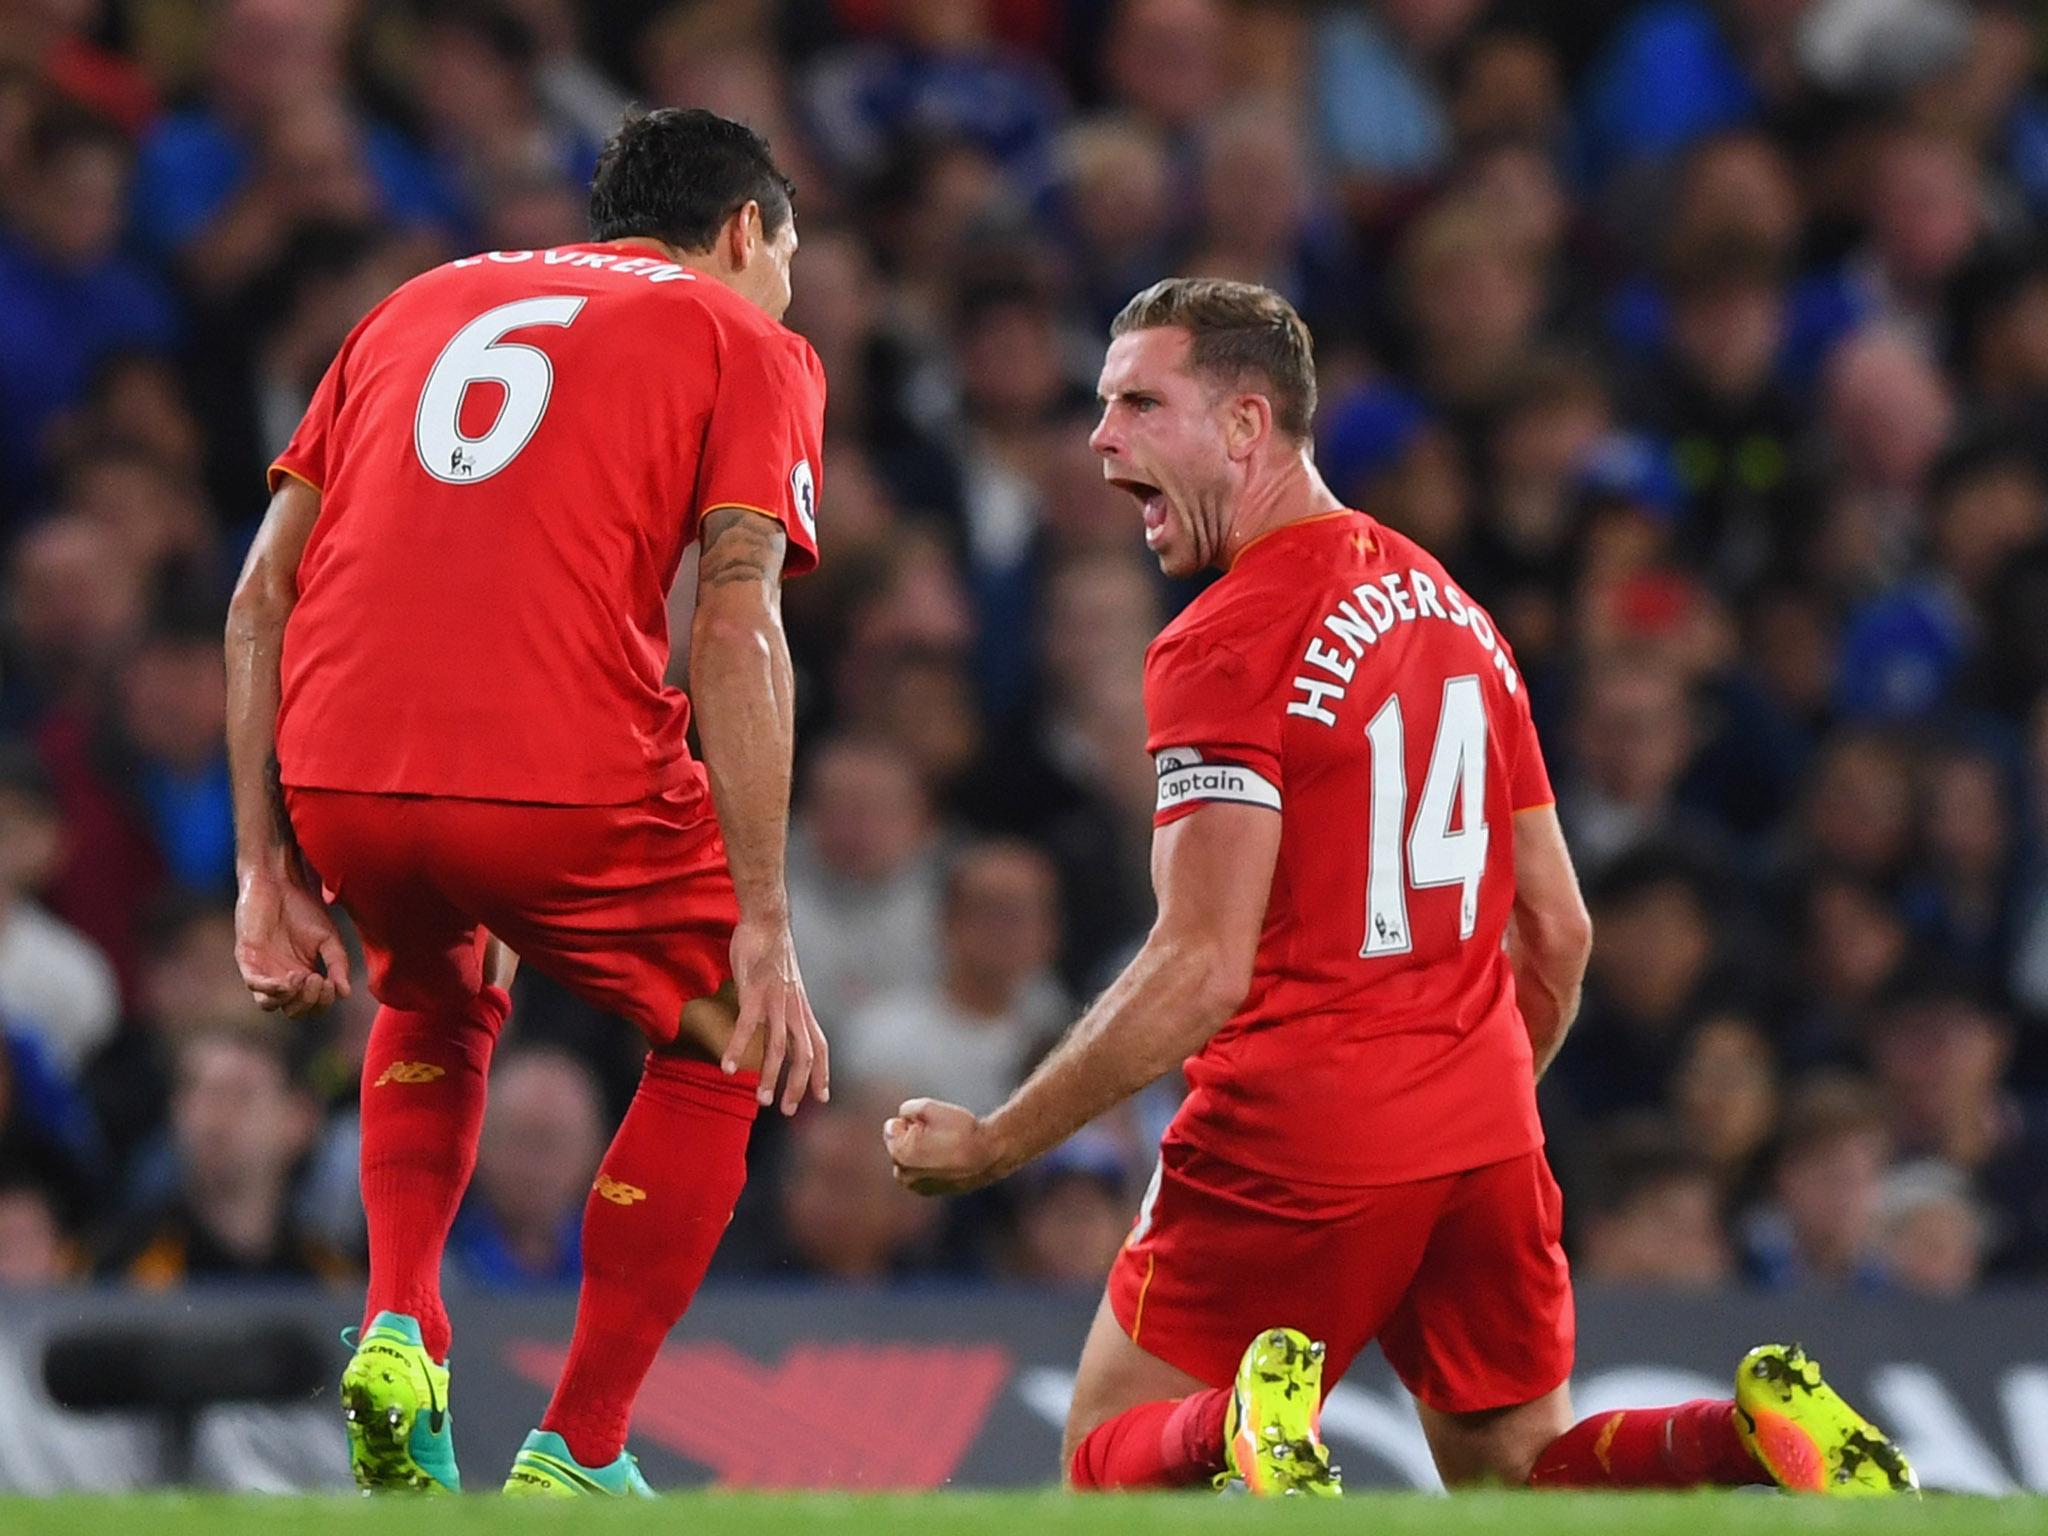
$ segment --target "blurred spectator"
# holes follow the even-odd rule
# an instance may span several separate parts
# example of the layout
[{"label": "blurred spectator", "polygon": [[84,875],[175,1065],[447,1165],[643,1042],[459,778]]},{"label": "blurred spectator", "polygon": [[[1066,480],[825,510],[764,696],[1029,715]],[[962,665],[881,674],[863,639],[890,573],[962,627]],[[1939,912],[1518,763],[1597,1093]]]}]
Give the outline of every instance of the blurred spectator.
[{"label": "blurred spectator", "polygon": [[56,1200],[46,1181],[28,1164],[16,1161],[0,1163],[0,1291],[41,1289],[63,1284],[76,1276],[76,1257]]},{"label": "blurred spectator", "polygon": [[1886,330],[1870,330],[1842,344],[1824,373],[1824,427],[1838,464],[1818,553],[1821,573],[1840,587],[1856,590],[1891,581],[1910,557],[1921,495],[1955,421],[1956,403],[1947,379],[1907,340]]},{"label": "blurred spectator", "polygon": [[200,104],[161,120],[143,143],[134,210],[138,232],[154,251],[176,257],[185,277],[204,295],[227,295],[281,255],[294,232],[310,221],[346,222],[379,215],[399,223],[444,222],[453,217],[453,198],[420,152],[392,127],[362,119],[347,105],[343,75],[348,11],[341,7],[300,5],[288,0],[231,0],[208,17],[211,33],[205,96]]},{"label": "blurred spectator", "polygon": [[[491,0],[436,0],[427,7],[418,47],[431,65],[420,70],[416,90],[428,141],[437,154],[441,174],[463,204],[464,221],[472,230],[493,217],[493,204],[508,189],[534,177],[551,177],[556,183],[586,180],[594,168],[599,141],[545,110],[540,71],[540,41],[513,6]],[[582,233],[572,228],[560,240],[578,240]]]},{"label": "blurred spectator", "polygon": [[1961,1172],[1938,1162],[1919,1162],[1898,1167],[1886,1179],[1881,1200],[1883,1260],[1890,1281],[1903,1291],[1950,1300],[1977,1288],[1989,1246],[1989,1224]]},{"label": "blurred spectator", "polygon": [[7,595],[9,669],[3,683],[9,718],[26,725],[61,712],[70,726],[92,720],[118,657],[142,630],[146,617],[150,573],[105,522],[76,515],[58,515],[35,525],[14,546]]},{"label": "blurred spectator", "polygon": [[1808,1082],[1788,1100],[1772,1181],[1772,1203],[1752,1213],[1745,1235],[1745,1263],[1751,1279],[1765,1288],[1784,1289],[1800,1285],[1867,1290],[1883,1289],[1886,1277],[1879,1256],[1879,1218],[1884,1172],[1890,1148],[1879,1106],[1864,1087],[1853,1079],[1823,1078]]},{"label": "blurred spectator", "polygon": [[2008,775],[2002,763],[1987,752],[1958,747],[1932,754],[1923,765],[1922,878],[1904,896],[1921,948],[1944,956],[1948,966],[1987,992],[2001,984],[2009,969],[2015,901],[2017,829],[2011,820]]},{"label": "blurred spectator", "polygon": [[1545,307],[1544,282],[1533,251],[1518,242],[1476,203],[1442,203],[1419,220],[1402,247],[1401,281],[1415,370],[1429,401],[1464,431],[1476,438],[1488,411],[1498,404],[1536,337]]},{"label": "blurred spectator", "polygon": [[1247,100],[1207,122],[1199,142],[1197,196],[1202,215],[1188,255],[1179,265],[1187,274],[1259,283],[1286,295],[1315,329],[1323,344],[1334,347],[1345,332],[1353,257],[1333,216],[1318,200],[1289,104],[1283,100]]},{"label": "blurred spectator", "polygon": [[49,436],[52,462],[68,465],[93,444],[118,444],[139,453],[169,473],[196,480],[206,466],[207,436],[186,395],[184,376],[170,357],[146,350],[121,350],[110,355],[97,367],[85,398]]},{"label": "blurred spectator", "polygon": [[88,1103],[52,1062],[37,1036],[0,1018],[0,1166],[20,1165],[37,1176],[68,1220],[83,1219],[105,1186],[104,1150]]},{"label": "blurred spectator", "polygon": [[199,479],[190,468],[165,459],[141,443],[110,440],[79,444],[61,465],[59,499],[66,512],[79,514],[104,526],[131,558],[159,575],[159,585],[189,581],[208,594],[225,586],[228,574],[218,560],[217,531],[204,500]]},{"label": "blurred spectator", "polygon": [[1665,836],[1682,820],[1676,793],[1694,748],[1695,727],[1683,677],[1676,668],[1647,656],[1618,656],[1587,669],[1568,756],[1559,765],[1559,810],[1583,875],[1595,881],[1602,870],[1646,842]]},{"label": "blurred spectator", "polygon": [[1067,926],[1062,970],[1070,986],[1086,994],[1103,985],[1149,927],[1156,909],[1150,879],[1151,824],[1157,796],[1156,771],[1145,747],[1141,673],[1122,669],[1088,676],[1045,724],[1042,749],[1079,792],[1078,797],[1042,822],[1045,842],[1059,868]]},{"label": "blurred spectator", "polygon": [[1172,164],[1164,137],[1154,126],[1133,118],[1108,117],[1082,120],[1066,131],[1057,148],[1062,210],[1077,272],[1078,296],[1094,326],[1103,331],[1130,295],[1150,283],[1171,264],[1176,208]]},{"label": "blurred spectator", "polygon": [[29,136],[27,174],[6,200],[0,232],[0,511],[18,516],[40,481],[38,466],[46,435],[59,413],[83,399],[95,368],[119,348],[171,346],[178,328],[170,299],[158,276],[120,251],[131,150],[119,131],[91,117],[52,111]]},{"label": "blurred spectator", "polygon": [[1099,1133],[1084,1130],[1025,1169],[1017,1190],[1013,1246],[1004,1268],[1010,1278],[1071,1286],[1101,1285],[1131,1229],[1134,1209],[1126,1191],[1124,1162],[1119,1147]]},{"label": "blurred spectator", "polygon": [[809,751],[791,839],[789,881],[793,931],[810,1001],[828,1030],[886,992],[927,985],[936,971],[940,875],[932,811],[910,762],[897,748],[878,741],[843,737],[819,742]]},{"label": "blurred spectator", "polygon": [[1929,475],[1931,563],[1852,615],[1844,637],[1837,693],[1844,714],[1898,720],[1924,718],[1940,710],[1978,655],[1993,585],[2019,554],[2048,536],[2048,482],[2026,443],[2001,435],[1962,441],[1940,459]]},{"label": "blurred spectator", "polygon": [[1864,288],[1871,312],[1936,357],[1944,351],[1943,306],[1950,282],[1985,232],[1986,216],[1975,164],[1966,147],[1943,135],[1908,130],[1892,134],[1877,150],[1871,172],[1867,208],[1870,245],[1851,262],[1852,277]]},{"label": "blurred spectator", "polygon": [[172,878],[201,891],[224,891],[232,885],[234,844],[225,750],[226,682],[217,624],[209,612],[173,615],[152,628],[123,667],[120,679],[119,751],[129,791],[136,797]]},{"label": "blurred spectator", "polygon": [[349,1272],[344,1261],[295,1228],[289,1207],[294,1170],[308,1149],[317,1120],[310,1097],[294,1077],[282,1029],[266,1019],[262,1025],[204,1031],[179,1042],[171,1107],[179,1186],[170,1198],[117,1233],[101,1258],[101,1274],[157,1290],[195,1279],[340,1279]]},{"label": "blurred spectator", "polygon": [[548,1048],[516,1047],[501,1054],[491,1068],[490,1099],[473,1179],[449,1239],[449,1261],[463,1281],[483,1288],[506,1291],[575,1285],[580,1278],[580,1233],[584,1208],[608,1138],[598,1085],[590,1069],[570,1054]]},{"label": "blurred spectator", "polygon": [[1775,1130],[1780,1105],[1777,1072],[1769,1042],[1754,1022],[1740,1015],[1726,1014],[1707,1019],[1691,1032],[1673,1082],[1673,1105],[1677,1132],[1683,1144],[1711,1176],[1722,1210],[1753,1193],[1753,1184],[1761,1172],[1760,1163]]},{"label": "blurred spectator", "polygon": [[41,906],[35,897],[58,867],[65,833],[52,783],[30,747],[20,742],[0,742],[0,1007],[19,1028],[33,1029],[63,1073],[75,1076],[89,1055],[110,1036],[119,1017],[120,1002],[114,971],[105,957],[89,940]]},{"label": "blurred spectator", "polygon": [[507,8],[528,29],[535,52],[537,86],[543,105],[553,121],[595,145],[612,132],[630,100],[598,66],[580,52],[579,9],[571,0],[508,0]]},{"label": "blurred spectator", "polygon": [[[650,104],[701,107],[742,122],[764,135],[774,147],[777,163],[801,190],[808,223],[815,213],[835,212],[840,206],[833,179],[822,173],[807,136],[799,131],[788,66],[776,50],[774,7],[761,0],[680,0],[660,11],[641,33],[631,51],[630,65],[644,87],[640,95]],[[619,115],[614,110],[586,129],[600,138],[611,133]],[[807,248],[813,238],[814,224],[803,234]],[[829,44],[829,32],[818,39]]]},{"label": "blurred spectator", "polygon": [[1650,1107],[1663,1099],[1684,1029],[1701,1014],[1710,990],[1723,998],[1728,977],[1717,975],[1717,945],[1725,933],[1713,916],[1723,906],[1711,892],[1709,874],[1684,852],[1651,846],[1614,864],[1589,885],[1589,904],[1599,941],[1594,948],[1582,1012],[1572,1047],[1553,1069],[1580,1112],[1597,1116]]},{"label": "blurred spectator", "polygon": [[852,1083],[888,1092],[928,1094],[984,1114],[996,1108],[1023,1079],[1027,1067],[1069,1019],[1070,1007],[1049,975],[1060,932],[1055,875],[1045,855],[1021,841],[994,841],[970,845],[956,855],[947,874],[940,926],[940,973],[928,987],[886,993],[850,1014],[835,1038],[835,1073]]},{"label": "blurred spectator", "polygon": [[252,1026],[262,1019],[235,966],[232,907],[226,902],[172,890],[155,899],[140,924],[140,971],[135,1001],[116,1034],[90,1063],[83,1082],[109,1140],[124,1187],[134,1182],[136,1157],[157,1158],[169,1111],[171,1076],[181,1041],[219,1028]]},{"label": "blurred spectator", "polygon": [[157,112],[156,93],[145,71],[120,54],[100,45],[91,34],[105,27],[107,7],[98,0],[25,0],[7,7],[7,35],[0,47],[0,59],[31,72],[62,99],[105,119],[131,135],[141,130]]},{"label": "blurred spectator", "polygon": [[899,1100],[843,1092],[828,1106],[812,1108],[795,1120],[778,1191],[779,1231],[771,1272],[870,1283],[887,1280],[912,1262],[919,1249],[930,1241],[943,1212],[940,1206],[897,1187],[886,1159],[875,1156],[876,1129],[896,1110]]},{"label": "blurred spectator", "polygon": [[1660,0],[1638,8],[1623,22],[1592,71],[1585,108],[1586,149],[1594,171],[1604,173],[1665,156],[1708,132],[1752,121],[1797,89],[1795,30],[1807,0]]},{"label": "blurred spectator", "polygon": [[1823,873],[1808,883],[1801,897],[1803,944],[1792,967],[1795,1018],[1788,1022],[1782,1049],[1793,1067],[1807,1068],[1826,1063],[1842,1064],[1852,1054],[1865,1020],[1883,1003],[1904,972],[1914,938],[1900,907],[1877,884],[1842,874]]},{"label": "blurred spectator", "polygon": [[1582,1219],[1581,1272],[1603,1282],[1700,1291],[1726,1284],[1733,1271],[1733,1258],[1720,1215],[1720,1195],[1713,1166],[1702,1156],[1679,1145],[1652,1126],[1616,1133],[1608,1146],[1603,1188]]},{"label": "blurred spectator", "polygon": [[1110,98],[1162,131],[1178,146],[1223,103],[1228,91],[1229,16],[1219,0],[1116,0],[1102,56]]},{"label": "blurred spectator", "polygon": [[2048,249],[2036,240],[1987,250],[1976,263],[1959,274],[1951,291],[1953,342],[1968,391],[1982,409],[2009,420],[2039,420],[2048,408]]},{"label": "blurred spectator", "polygon": [[1798,474],[1806,411],[1782,372],[1791,320],[1782,254],[1750,237],[1706,241],[1677,251],[1668,284],[1671,302],[1669,349],[1659,366],[1646,414],[1673,444],[1689,505],[1682,546],[1712,575],[1732,587],[1747,587],[1769,571],[1794,567],[1805,555],[1813,491]]},{"label": "blurred spectator", "polygon": [[[1320,18],[1316,36],[1318,129],[1324,149],[1338,174],[1370,181],[1421,181],[1441,168],[1451,152],[1451,125],[1430,58],[1416,46],[1424,40],[1401,30],[1401,21],[1424,6],[1385,6],[1382,15],[1367,7],[1333,9]],[[1475,3],[1450,6],[1468,23],[1481,7]]]},{"label": "blurred spectator", "polygon": [[1873,730],[1853,730],[1838,734],[1823,747],[1810,773],[1799,831],[1803,857],[1816,869],[1840,871],[1889,887],[1903,875],[1913,848],[1913,791],[1910,756],[1895,737]]},{"label": "blurred spectator", "polygon": [[2004,1087],[2002,1079],[2013,1046],[2010,1022],[1957,987],[1929,977],[1882,1015],[1871,1037],[1871,1057],[1884,1098],[1893,1142],[1907,1156],[1936,1159],[1965,1176],[1996,1218],[1994,1260],[2008,1273],[2048,1273],[2048,1198],[2039,1175],[2048,1154],[2048,1111]]},{"label": "blurred spectator", "polygon": [[1439,19],[1433,41],[1455,37],[1455,31],[1478,17],[1477,30],[1465,36],[1450,57],[1450,121],[1457,142],[1467,146],[1489,142],[1514,142],[1551,156],[1563,146],[1570,128],[1561,58],[1541,30],[1520,28],[1512,19],[1488,21],[1483,6],[1452,0],[1445,4],[1406,7],[1410,13],[1433,10]]},{"label": "blurred spectator", "polygon": [[990,36],[990,0],[892,0],[889,35],[829,56],[814,68],[807,94],[816,140],[844,174],[871,175],[882,167],[892,143],[907,130],[963,140],[985,152],[1020,191],[1034,194],[1050,182],[1050,144],[1061,105],[1055,81],[1032,59],[1008,50]]}]

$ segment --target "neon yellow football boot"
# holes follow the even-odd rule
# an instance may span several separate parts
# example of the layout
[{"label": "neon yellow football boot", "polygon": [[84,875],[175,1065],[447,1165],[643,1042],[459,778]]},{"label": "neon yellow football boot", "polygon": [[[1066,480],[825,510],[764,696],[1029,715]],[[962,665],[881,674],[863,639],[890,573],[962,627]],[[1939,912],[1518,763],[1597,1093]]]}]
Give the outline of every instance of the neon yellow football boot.
[{"label": "neon yellow football boot", "polygon": [[624,1451],[607,1467],[589,1468],[577,1461],[560,1434],[538,1429],[530,1432],[516,1456],[502,1493],[507,1496],[549,1498],[603,1497],[652,1498],[658,1497],[639,1471],[637,1458]]},{"label": "neon yellow football boot", "polygon": [[448,1409],[449,1373],[447,1366],[434,1362],[423,1346],[417,1319],[389,1311],[378,1313],[356,1343],[354,1355],[342,1374],[340,1392],[352,1473],[365,1494],[379,1491],[458,1492],[460,1488]]},{"label": "neon yellow football boot", "polygon": [[1738,1433],[1762,1466],[1783,1489],[1839,1497],[1861,1497],[1919,1493],[1918,1479],[1907,1458],[1884,1433],[1862,1417],[1823,1381],[1819,1366],[1799,1346],[1765,1345],[1748,1352],[1738,1370],[1735,1389]]},{"label": "neon yellow football boot", "polygon": [[1292,1329],[1280,1328],[1261,1333],[1247,1349],[1237,1372],[1225,1420],[1227,1470],[1216,1478],[1217,1489],[1266,1496],[1339,1497],[1342,1480],[1319,1438],[1323,1345]]}]

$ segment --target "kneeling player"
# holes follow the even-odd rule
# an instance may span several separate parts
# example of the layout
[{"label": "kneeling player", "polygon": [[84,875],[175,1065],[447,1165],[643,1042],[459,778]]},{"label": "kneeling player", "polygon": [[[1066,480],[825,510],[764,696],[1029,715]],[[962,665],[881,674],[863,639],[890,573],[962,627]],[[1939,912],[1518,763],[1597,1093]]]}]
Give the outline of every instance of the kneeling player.
[{"label": "kneeling player", "polygon": [[1068,1429],[1065,1470],[1076,1487],[1165,1487],[1232,1479],[1257,1492],[1333,1494],[1339,1486],[1316,1431],[1323,1390],[1375,1338],[1413,1394],[1444,1481],[1652,1487],[1759,1481],[1832,1492],[1886,1492],[1915,1486],[1897,1449],[1835,1397],[1799,1350],[1767,1346],[1744,1360],[1735,1399],[1611,1415],[1571,1428],[1572,1295],[1533,1088],[1574,1015],[1591,938],[1520,676],[1491,619],[1425,550],[1333,497],[1308,454],[1315,375],[1307,331],[1284,299],[1251,285],[1175,279],[1138,295],[1117,320],[1100,385],[1104,413],[1092,440],[1110,478],[1141,504],[1146,542],[1169,575],[1224,571],[1157,639],[1146,656],[1145,706],[1159,789],[1153,864],[1159,918],[1133,963],[1013,1099],[986,1119],[927,1099],[907,1102],[885,1133],[900,1181],[926,1194],[971,1189],[1006,1174],[1188,1058],[1189,1092],[1083,1352]]}]

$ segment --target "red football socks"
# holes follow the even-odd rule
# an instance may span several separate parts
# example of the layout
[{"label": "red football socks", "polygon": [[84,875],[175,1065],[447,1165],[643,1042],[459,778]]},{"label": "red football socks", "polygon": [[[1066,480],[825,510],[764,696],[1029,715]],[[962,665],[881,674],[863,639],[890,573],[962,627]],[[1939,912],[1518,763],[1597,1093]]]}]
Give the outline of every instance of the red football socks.
[{"label": "red football socks", "polygon": [[425,1348],[435,1360],[445,1360],[451,1335],[439,1288],[445,1241],[475,1163],[492,1052],[511,1005],[504,989],[488,986],[459,1011],[426,1014],[381,1007],[374,1019],[366,1050],[360,1092],[360,1177],[367,1220],[370,1262],[364,1327],[381,1310],[409,1314],[419,1321]]},{"label": "red football socks", "polygon": [[1181,1399],[1141,1404],[1097,1426],[1076,1447],[1068,1472],[1075,1490],[1093,1491],[1183,1488],[1205,1484],[1225,1467],[1224,1424],[1229,1395],[1226,1389],[1207,1389]]},{"label": "red football socks", "polygon": [[1736,1486],[1771,1482],[1741,1439],[1735,1424],[1735,1405],[1727,1400],[1695,1400],[1675,1407],[1626,1410],[1597,1415],[1578,1424],[1557,1439],[1538,1458],[1529,1486],[1541,1488],[1681,1488],[1705,1485]]},{"label": "red football socks", "polygon": [[729,1221],[745,1180],[745,1149],[756,1111],[757,1073],[726,1075],[714,1064],[650,1054],[638,1091],[604,1160],[587,1204],[582,1237],[583,1276],[575,1329],[564,1371],[540,1427],[560,1434],[579,1463],[596,1469],[614,1462],[624,1448],[632,1405],[661,1345],[695,1294]]}]

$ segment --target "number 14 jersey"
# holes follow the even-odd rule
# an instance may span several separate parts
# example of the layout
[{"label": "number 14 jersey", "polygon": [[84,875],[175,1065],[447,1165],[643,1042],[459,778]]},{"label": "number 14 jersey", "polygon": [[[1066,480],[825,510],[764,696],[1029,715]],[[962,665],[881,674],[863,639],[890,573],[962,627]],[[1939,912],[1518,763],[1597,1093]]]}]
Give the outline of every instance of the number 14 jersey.
[{"label": "number 14 jersey", "polygon": [[1266,806],[1281,816],[1281,842],[1251,990],[1235,1015],[1186,1066],[1191,1091],[1167,1136],[1297,1186],[1362,1187],[1430,1178],[1519,1156],[1541,1145],[1530,1049],[1503,943],[1515,891],[1513,814],[1553,800],[1519,669],[1491,622],[1425,550],[1360,513],[1345,510],[1287,525],[1257,540],[1155,640],[1146,657],[1145,702],[1161,826],[1215,801]]},{"label": "number 14 jersey", "polygon": [[272,474],[298,477],[323,492],[284,643],[277,751],[284,782],[297,787],[563,804],[621,804],[704,786],[685,744],[689,701],[663,681],[670,654],[665,596],[704,513],[727,505],[766,514],[786,527],[790,574],[814,566],[825,379],[813,348],[732,290],[629,243],[490,253],[443,265],[403,285],[351,331]]}]

